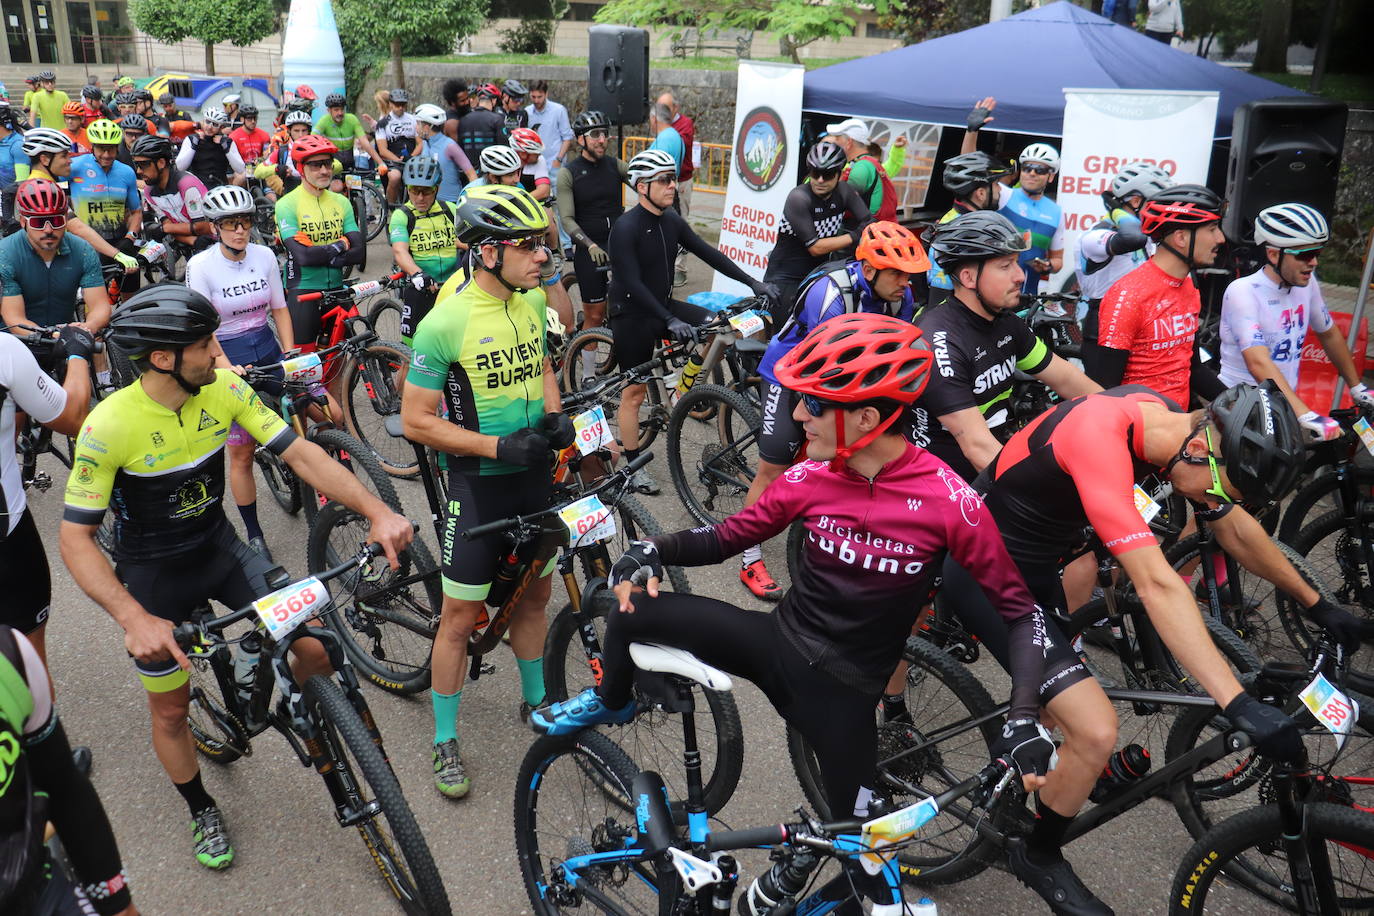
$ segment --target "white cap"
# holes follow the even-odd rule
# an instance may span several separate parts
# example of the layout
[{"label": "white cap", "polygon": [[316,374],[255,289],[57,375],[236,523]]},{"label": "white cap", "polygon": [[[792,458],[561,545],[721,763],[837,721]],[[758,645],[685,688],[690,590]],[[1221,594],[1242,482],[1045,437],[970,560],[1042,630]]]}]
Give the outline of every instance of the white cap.
[{"label": "white cap", "polygon": [[867,144],[870,140],[870,130],[863,120],[859,118],[850,118],[838,123],[827,125],[826,131],[827,135],[844,135],[857,142]]}]

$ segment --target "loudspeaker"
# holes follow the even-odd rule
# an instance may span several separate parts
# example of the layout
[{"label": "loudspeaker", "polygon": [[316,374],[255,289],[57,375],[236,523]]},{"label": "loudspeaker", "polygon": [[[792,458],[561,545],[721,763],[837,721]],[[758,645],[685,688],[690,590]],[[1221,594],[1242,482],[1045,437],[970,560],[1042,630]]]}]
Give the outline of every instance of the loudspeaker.
[{"label": "loudspeaker", "polygon": [[649,101],[649,33],[644,29],[610,25],[594,25],[589,28],[589,62],[588,109],[602,111],[612,124],[638,124],[647,121]]},{"label": "loudspeaker", "polygon": [[1252,241],[1253,220],[1262,209],[1279,203],[1292,202],[1306,203],[1332,218],[1347,121],[1346,103],[1314,98],[1279,98],[1250,101],[1235,110],[1227,176],[1228,210],[1222,227],[1233,242]]}]

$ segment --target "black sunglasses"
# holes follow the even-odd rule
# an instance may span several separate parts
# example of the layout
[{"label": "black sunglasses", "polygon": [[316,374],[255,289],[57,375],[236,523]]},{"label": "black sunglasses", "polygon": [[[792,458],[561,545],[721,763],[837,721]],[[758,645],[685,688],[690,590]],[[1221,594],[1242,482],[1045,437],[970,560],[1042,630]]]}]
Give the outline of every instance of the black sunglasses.
[{"label": "black sunglasses", "polygon": [[828,181],[836,178],[840,173],[840,169],[826,170],[813,170],[809,172],[810,178],[814,181]]},{"label": "black sunglasses", "polygon": [[1043,165],[1022,165],[1022,171],[1034,174],[1049,174],[1053,171],[1050,167]]}]

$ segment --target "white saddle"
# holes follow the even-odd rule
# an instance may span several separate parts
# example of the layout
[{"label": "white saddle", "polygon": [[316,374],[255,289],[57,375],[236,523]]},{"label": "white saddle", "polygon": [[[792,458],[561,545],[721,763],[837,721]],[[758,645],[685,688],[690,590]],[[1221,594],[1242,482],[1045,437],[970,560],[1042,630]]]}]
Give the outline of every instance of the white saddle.
[{"label": "white saddle", "polygon": [[703,662],[692,654],[682,649],[658,644],[630,643],[629,649],[633,661],[639,669],[684,677],[713,690],[730,690],[733,682],[726,673]]}]

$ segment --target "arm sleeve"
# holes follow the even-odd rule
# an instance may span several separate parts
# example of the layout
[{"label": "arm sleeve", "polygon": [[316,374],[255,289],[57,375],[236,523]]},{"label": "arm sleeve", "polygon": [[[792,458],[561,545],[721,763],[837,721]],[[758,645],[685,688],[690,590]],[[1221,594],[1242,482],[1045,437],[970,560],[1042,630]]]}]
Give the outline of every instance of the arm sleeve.
[{"label": "arm sleeve", "polygon": [[868,205],[867,201],[851,186],[846,183],[841,183],[846,202],[846,211],[852,228],[856,235],[873,221],[873,214]]},{"label": "arm sleeve", "polygon": [[1129,351],[1098,345],[1092,359],[1085,359],[1085,368],[1091,366],[1092,370],[1089,374],[1091,378],[1105,389],[1121,386],[1129,357]]},{"label": "arm sleeve", "polygon": [[175,160],[175,165],[178,170],[185,171],[190,165],[194,155],[194,148],[192,144],[192,138],[189,136],[183,140]]},{"label": "arm sleeve", "polygon": [[231,142],[227,148],[226,153],[230,169],[235,174],[242,174],[245,169],[245,164],[243,159],[236,144]]},{"label": "arm sleeve", "polygon": [[665,218],[671,217],[681,225],[679,238],[680,244],[714,269],[727,277],[752,288],[757,281],[739,267],[722,252],[699,237],[676,211],[669,210],[664,213]]},{"label": "arm sleeve", "polygon": [[783,214],[793,234],[803,246],[808,248],[820,240],[815,225],[810,204],[810,192],[804,187],[798,187],[789,193],[784,203]]},{"label": "arm sleeve", "polygon": [[1119,222],[1115,232],[1111,234],[1107,244],[1107,250],[1112,255],[1124,254],[1143,249],[1146,245],[1147,239],[1138,220],[1130,219]]},{"label": "arm sleeve", "polygon": [[[360,265],[366,257],[366,241],[361,231],[353,220],[350,207],[346,221],[344,237],[348,240],[349,246],[347,250],[328,261],[330,267],[342,267],[348,265]],[[348,224],[352,223],[351,229]]]},{"label": "arm sleeve", "polygon": [[1011,327],[1016,338],[1017,350],[1016,368],[1021,371],[1033,375],[1044,371],[1049,365],[1054,355],[1045,342],[1038,337],[1025,321],[1016,316],[1008,316],[1004,321]]},{"label": "arm sleeve", "polygon": [[35,359],[24,344],[14,335],[6,333],[0,347],[0,381],[14,399],[17,406],[41,424],[46,424],[60,416],[66,404],[67,398],[64,389],[44,373]]},{"label": "arm sleeve", "polygon": [[629,299],[643,312],[654,315],[666,323],[671,316],[666,303],[660,302],[655,294],[645,285],[640,268],[640,255],[635,244],[635,238],[625,238],[629,232],[628,221],[623,220],[613,226],[607,249],[609,253],[612,272],[618,284],[623,284],[629,295]]},{"label": "arm sleeve", "polygon": [[664,565],[698,566],[715,564],[740,553],[752,545],[766,541],[785,530],[803,511],[807,495],[814,485],[805,481],[794,483],[781,478],[768,487],[754,504],[717,524],[650,538],[658,547]]},{"label": "arm sleeve", "polygon": [[1194,400],[1202,398],[1208,401],[1214,399],[1227,388],[1213,369],[1203,363],[1199,345],[1194,341],[1190,371],[1190,391]]},{"label": "arm sleeve", "polygon": [[465,173],[473,170],[473,166],[460,144],[455,142],[450,144],[446,148],[448,157],[458,168],[461,172]]},{"label": "arm sleeve", "polygon": [[577,243],[579,236],[585,238],[585,234],[575,219],[572,189],[572,175],[566,166],[559,169],[556,179],[556,191],[557,207],[561,223],[565,232]]},{"label": "arm sleeve", "polygon": [[1119,230],[1107,228],[1089,230],[1081,236],[1079,242],[1079,251],[1086,265],[1101,265],[1106,263],[1115,252],[1112,249],[1114,239],[1119,234]]},{"label": "arm sleeve", "polygon": [[904,166],[907,155],[908,146],[898,146],[894,144],[890,146],[889,151],[883,166],[884,170],[890,178],[899,174]]}]

